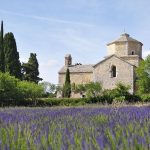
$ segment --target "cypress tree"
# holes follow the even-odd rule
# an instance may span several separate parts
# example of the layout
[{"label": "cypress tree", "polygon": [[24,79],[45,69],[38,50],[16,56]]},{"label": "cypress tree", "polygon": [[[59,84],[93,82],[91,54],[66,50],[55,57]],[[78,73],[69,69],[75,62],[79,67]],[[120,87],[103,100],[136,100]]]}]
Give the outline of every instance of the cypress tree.
[{"label": "cypress tree", "polygon": [[17,48],[15,39],[13,33],[10,32],[10,33],[5,34],[4,39],[4,45],[5,61],[5,72],[9,72],[11,74],[9,75],[15,76],[15,77],[20,79],[22,78],[21,69],[21,64],[19,60],[19,53],[17,52]]},{"label": "cypress tree", "polygon": [[23,80],[27,80],[28,81],[37,83],[43,79],[37,76],[39,76],[39,69],[38,71],[39,66],[38,61],[36,57],[36,54],[34,53],[30,53],[30,57],[27,63],[23,63],[22,65],[23,71]]},{"label": "cypress tree", "polygon": [[70,72],[68,67],[66,71],[65,83],[63,87],[63,96],[69,98],[71,95],[71,87],[70,76]]},{"label": "cypress tree", "polygon": [[3,32],[4,34],[3,27],[3,21],[1,22],[1,26],[0,39],[0,70],[1,72],[5,72],[5,68],[4,55],[4,50],[3,37]]}]

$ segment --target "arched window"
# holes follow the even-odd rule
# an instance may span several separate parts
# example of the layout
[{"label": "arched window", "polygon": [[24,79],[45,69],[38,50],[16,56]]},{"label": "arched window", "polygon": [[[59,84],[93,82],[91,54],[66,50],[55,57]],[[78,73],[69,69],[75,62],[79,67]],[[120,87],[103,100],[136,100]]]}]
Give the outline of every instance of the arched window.
[{"label": "arched window", "polygon": [[131,54],[134,55],[135,54],[133,50]]},{"label": "arched window", "polygon": [[111,73],[111,77],[116,77],[116,66],[112,66]]}]

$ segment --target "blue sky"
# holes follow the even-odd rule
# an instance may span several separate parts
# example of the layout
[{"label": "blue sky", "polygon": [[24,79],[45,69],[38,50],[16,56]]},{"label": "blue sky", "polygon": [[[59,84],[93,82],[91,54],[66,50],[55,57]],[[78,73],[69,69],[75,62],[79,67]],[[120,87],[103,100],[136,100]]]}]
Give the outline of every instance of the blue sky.
[{"label": "blue sky", "polygon": [[46,81],[54,83],[58,83],[58,71],[64,64],[64,56],[69,53],[72,55],[73,63],[92,64],[96,63],[102,59],[107,53],[106,48],[106,44],[113,40],[118,38],[124,31],[126,32],[144,44],[143,49],[143,58],[150,53],[150,0],[4,0],[0,0],[0,17],[4,22],[4,28],[5,32],[13,32],[16,40],[21,62],[26,62],[28,59],[31,52],[36,53],[39,63],[40,76]]}]

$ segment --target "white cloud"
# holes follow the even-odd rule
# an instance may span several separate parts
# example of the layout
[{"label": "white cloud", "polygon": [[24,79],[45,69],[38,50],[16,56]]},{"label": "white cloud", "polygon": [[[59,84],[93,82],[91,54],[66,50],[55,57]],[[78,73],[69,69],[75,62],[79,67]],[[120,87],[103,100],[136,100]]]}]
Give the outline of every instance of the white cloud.
[{"label": "white cloud", "polygon": [[53,23],[68,24],[75,25],[86,26],[93,27],[96,25],[93,24],[81,22],[77,22],[73,21],[65,20],[53,18],[40,16],[32,15],[28,15],[16,12],[6,11],[8,10],[2,10],[1,8],[0,12],[5,13],[11,15],[23,17],[34,19],[42,21],[53,22]]}]

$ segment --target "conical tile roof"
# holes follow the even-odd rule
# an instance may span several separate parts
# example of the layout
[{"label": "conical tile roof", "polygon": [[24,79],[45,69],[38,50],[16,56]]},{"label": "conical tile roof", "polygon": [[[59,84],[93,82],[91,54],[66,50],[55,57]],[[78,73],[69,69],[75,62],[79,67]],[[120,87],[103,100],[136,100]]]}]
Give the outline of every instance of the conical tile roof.
[{"label": "conical tile roof", "polygon": [[120,38],[109,43],[106,45],[110,45],[115,43],[124,42],[133,42],[140,43],[142,46],[143,44],[137,40],[132,38],[131,36],[130,38],[130,35],[126,33],[123,34],[121,34]]}]

